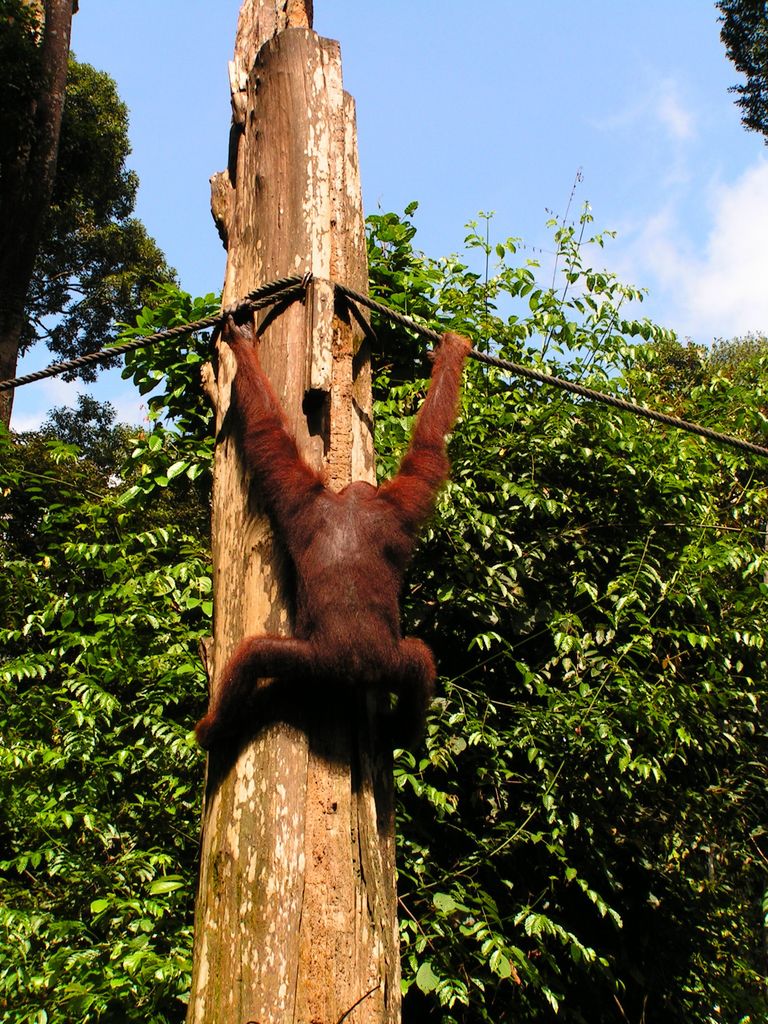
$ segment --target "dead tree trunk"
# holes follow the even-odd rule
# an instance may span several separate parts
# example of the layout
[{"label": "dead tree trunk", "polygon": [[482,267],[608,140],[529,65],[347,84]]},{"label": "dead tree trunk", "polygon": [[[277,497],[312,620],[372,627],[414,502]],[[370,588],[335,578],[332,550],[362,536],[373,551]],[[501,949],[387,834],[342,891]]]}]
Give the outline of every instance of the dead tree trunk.
[{"label": "dead tree trunk", "polygon": [[[348,1024],[389,1024],[400,1020],[399,958],[396,910],[391,753],[378,748],[371,696],[303,693],[290,694],[283,708],[239,751],[213,753],[208,763],[189,1023],[337,1024],[354,1005]],[[340,487],[352,478],[373,480],[370,374],[359,335],[334,306],[329,278],[366,291],[367,268],[357,160],[354,103],[342,90],[339,46],[311,31],[307,0],[244,0],[230,77],[234,95],[229,171],[212,178],[214,216],[228,251],[224,304],[271,280],[310,271],[317,279],[305,303],[262,315],[260,353],[305,458],[327,471],[331,486]],[[226,419],[234,363],[227,349],[221,352],[215,384],[217,445],[213,506],[215,621],[209,672],[213,688],[234,645],[246,634],[290,631],[290,595],[269,525],[247,483]]]},{"label": "dead tree trunk", "polygon": [[[77,8],[76,0],[23,0],[39,23],[39,64],[33,72],[38,80],[35,94],[25,98],[26,109],[19,110],[16,124],[19,129],[0,141],[0,380],[15,377],[24,320],[24,309],[54,184],[61,122],[65,96],[72,14]],[[14,391],[0,393],[0,424],[10,425]]]}]

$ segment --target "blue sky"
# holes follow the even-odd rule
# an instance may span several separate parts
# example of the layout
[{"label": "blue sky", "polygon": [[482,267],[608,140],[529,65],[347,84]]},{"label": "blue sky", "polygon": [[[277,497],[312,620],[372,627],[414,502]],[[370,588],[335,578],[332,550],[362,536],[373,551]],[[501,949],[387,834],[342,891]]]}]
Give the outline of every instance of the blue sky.
[{"label": "blue sky", "polygon": [[[492,209],[496,237],[520,236],[547,267],[547,211],[564,214],[577,170],[583,175],[575,203],[590,202],[597,229],[615,229],[619,236],[596,259],[631,283],[650,289],[643,312],[697,342],[768,329],[768,151],[761,137],[744,131],[729,88],[738,78],[723,52],[714,4],[708,0],[647,0],[642,5],[615,0],[544,0],[537,4],[498,0],[473,5],[457,0],[389,0],[375,4],[352,0],[315,0],[315,30],[341,42],[345,88],[356,98],[363,197],[366,211],[397,210],[418,199],[418,245],[434,257],[460,249],[466,221]],[[131,114],[132,166],[142,179],[137,212],[178,271],[182,286],[195,295],[220,289],[225,257],[209,213],[208,176],[225,166],[229,123],[228,64],[241,0],[83,0],[73,23],[73,48],[79,58],[111,73]],[[49,380],[17,391],[13,426],[20,431],[39,425],[50,405],[74,403],[79,384]],[[89,390],[116,405],[121,419],[139,423],[143,415],[139,398],[113,371]],[[50,361],[40,346],[25,359],[22,370]]]}]

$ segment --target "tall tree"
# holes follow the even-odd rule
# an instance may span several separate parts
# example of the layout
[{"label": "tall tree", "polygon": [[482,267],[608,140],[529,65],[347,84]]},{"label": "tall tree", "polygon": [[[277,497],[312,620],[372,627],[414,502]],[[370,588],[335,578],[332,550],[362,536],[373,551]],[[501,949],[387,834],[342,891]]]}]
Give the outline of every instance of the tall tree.
[{"label": "tall tree", "polygon": [[[0,376],[6,378],[14,375],[23,332],[25,303],[53,189],[66,84],[73,0],[3,0],[3,54],[18,52],[19,71],[27,72],[18,79],[9,76],[7,63],[0,106],[11,113],[4,116],[3,132],[0,136]],[[6,392],[0,399],[0,418],[7,425],[10,421],[13,392]],[[16,90],[16,103],[8,103]]]},{"label": "tall tree", "polygon": [[768,4],[763,0],[718,0],[716,5],[721,13],[721,36],[728,56],[738,70],[746,76],[746,83],[731,87],[739,96],[737,102],[741,109],[743,123],[748,129],[763,133],[768,143]]},{"label": "tall tree", "polygon": [[[116,336],[118,322],[132,321],[158,283],[174,279],[159,248],[139,220],[132,216],[139,182],[136,174],[125,166],[130,150],[127,107],[120,99],[112,77],[70,56],[65,109],[62,121],[56,180],[26,306],[27,333],[23,338],[25,346],[42,339],[51,351],[64,358],[102,347]],[[79,374],[85,379],[94,379],[97,370]]]},{"label": "tall tree", "polygon": [[[40,135],[35,117],[41,91],[51,79],[43,47],[38,10],[23,0],[0,0],[0,240],[3,249],[0,258],[0,377],[14,376],[17,358],[40,339],[56,354],[65,358],[99,348],[114,335],[117,322],[132,320],[155,282],[172,280],[173,273],[140,221],[132,217],[138,184],[137,176],[125,166],[131,148],[128,139],[128,112],[110,76],[67,55],[66,100],[60,118],[53,178],[43,195],[33,151]],[[11,418],[11,392],[0,414],[6,425]],[[79,373],[85,379],[95,379],[95,369]],[[24,244],[25,259],[19,260],[20,239]]]}]

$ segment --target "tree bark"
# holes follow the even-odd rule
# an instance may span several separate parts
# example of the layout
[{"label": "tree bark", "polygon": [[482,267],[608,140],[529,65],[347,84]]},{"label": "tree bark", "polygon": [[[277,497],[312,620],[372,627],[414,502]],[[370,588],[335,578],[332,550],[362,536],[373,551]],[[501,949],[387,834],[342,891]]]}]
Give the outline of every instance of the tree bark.
[{"label": "tree bark", "polygon": [[[60,129],[65,97],[72,15],[77,5],[71,0],[27,0],[28,5],[40,12],[40,86],[29,111],[31,132],[21,131],[17,139],[5,140],[0,185],[0,380],[15,377],[24,323],[24,309],[55,180]],[[0,420],[6,427],[10,425],[14,391],[0,392]],[[18,124],[25,124],[27,120],[20,116]]]},{"label": "tree bark", "polygon": [[[195,934],[194,968],[187,1024],[257,1021],[261,1024],[374,1024],[393,1024],[400,1019],[400,983],[396,904],[391,752],[379,746],[373,695],[346,691],[314,693],[311,679],[274,692],[270,716],[240,750],[213,752],[208,763]],[[351,479],[374,479],[369,364],[356,329],[335,308],[329,278],[367,290],[367,263],[358,171],[353,101],[342,90],[339,45],[310,31],[311,10],[293,0],[246,0],[241,12],[230,80],[233,88],[233,130],[228,171],[212,179],[214,218],[229,249],[223,300],[226,305],[267,281],[312,270],[315,279],[306,304],[260,315],[260,354],[305,459],[327,472],[330,487],[339,488]],[[210,674],[213,688],[235,644],[248,633],[289,633],[291,593],[270,528],[245,477],[226,417],[235,360],[224,345],[218,354],[213,539],[215,618]]]}]

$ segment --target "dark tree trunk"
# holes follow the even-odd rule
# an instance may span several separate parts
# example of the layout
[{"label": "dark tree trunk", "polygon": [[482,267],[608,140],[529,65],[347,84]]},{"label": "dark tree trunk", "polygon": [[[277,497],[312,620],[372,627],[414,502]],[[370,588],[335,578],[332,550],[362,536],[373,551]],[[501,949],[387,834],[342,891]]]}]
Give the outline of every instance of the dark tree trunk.
[{"label": "dark tree trunk", "polygon": [[[54,184],[61,122],[65,95],[72,15],[77,5],[71,0],[44,0],[41,10],[40,35],[40,69],[39,86],[26,119],[21,111],[18,123],[23,126],[17,138],[3,142],[4,156],[0,179],[0,380],[15,376],[24,321],[24,309]],[[9,427],[13,401],[13,391],[0,393],[0,422]]]}]

